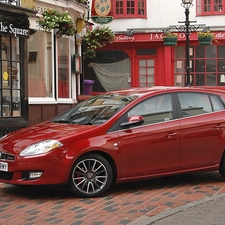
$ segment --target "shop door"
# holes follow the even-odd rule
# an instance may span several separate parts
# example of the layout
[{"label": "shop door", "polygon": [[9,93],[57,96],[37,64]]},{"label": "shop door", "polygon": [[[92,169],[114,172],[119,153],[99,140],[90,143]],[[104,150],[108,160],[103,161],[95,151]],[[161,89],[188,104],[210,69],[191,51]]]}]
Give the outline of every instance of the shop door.
[{"label": "shop door", "polygon": [[154,85],[155,75],[155,59],[153,58],[139,58],[138,61],[138,83],[139,85],[137,86],[142,87],[152,86]]}]

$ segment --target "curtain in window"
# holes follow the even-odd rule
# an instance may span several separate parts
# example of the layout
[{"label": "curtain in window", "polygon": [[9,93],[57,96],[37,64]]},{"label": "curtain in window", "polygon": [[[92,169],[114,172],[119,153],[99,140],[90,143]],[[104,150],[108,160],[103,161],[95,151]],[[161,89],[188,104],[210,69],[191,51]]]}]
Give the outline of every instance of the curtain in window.
[{"label": "curtain in window", "polygon": [[90,63],[88,67],[92,67],[99,81],[106,91],[116,90],[121,89],[128,88],[129,86],[129,82],[128,82],[130,75],[130,60],[128,57],[127,59],[117,62],[104,64],[102,63]]}]

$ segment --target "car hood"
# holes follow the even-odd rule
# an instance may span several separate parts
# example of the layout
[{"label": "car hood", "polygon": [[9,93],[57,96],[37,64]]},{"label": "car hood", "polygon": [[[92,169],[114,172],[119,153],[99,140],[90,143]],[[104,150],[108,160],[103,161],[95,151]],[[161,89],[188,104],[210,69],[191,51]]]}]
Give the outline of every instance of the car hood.
[{"label": "car hood", "polygon": [[3,139],[0,142],[0,146],[5,146],[7,150],[7,146],[14,146],[14,148],[23,149],[28,146],[37,142],[44,140],[59,140],[63,142],[66,138],[68,138],[77,134],[83,134],[91,130],[96,129],[96,126],[90,125],[83,125],[69,124],[50,122],[47,122],[36,125],[27,127],[9,134]]}]

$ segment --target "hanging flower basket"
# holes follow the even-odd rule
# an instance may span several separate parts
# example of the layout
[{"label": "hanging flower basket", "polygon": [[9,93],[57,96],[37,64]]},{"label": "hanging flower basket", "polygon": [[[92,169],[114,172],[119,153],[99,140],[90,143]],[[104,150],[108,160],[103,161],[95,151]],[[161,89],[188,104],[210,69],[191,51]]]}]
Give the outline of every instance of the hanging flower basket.
[{"label": "hanging flower basket", "polygon": [[198,37],[199,43],[199,45],[211,45],[212,43],[213,37]]},{"label": "hanging flower basket", "polygon": [[57,33],[61,35],[72,36],[74,35],[75,31],[74,23],[73,22],[72,18],[67,11],[61,12],[52,9],[48,9],[48,10],[42,12],[41,15],[41,16],[37,21],[39,28],[45,31],[50,31],[53,29],[57,29]]},{"label": "hanging flower basket", "polygon": [[216,42],[218,42],[215,38],[215,34],[210,32],[210,30],[208,30],[204,32],[200,32],[196,33],[198,34],[199,45],[211,45],[213,40]]},{"label": "hanging flower basket", "polygon": [[164,46],[175,46],[177,45],[178,35],[179,34],[173,33],[172,33],[169,31],[167,31],[163,36]]},{"label": "hanging flower basket", "polygon": [[177,44],[177,38],[175,37],[166,37],[168,38],[163,38],[164,44],[164,46],[176,46]]},{"label": "hanging flower basket", "polygon": [[84,48],[83,55],[85,59],[90,58],[95,58],[97,49],[104,47],[106,45],[111,44],[114,42],[115,36],[111,29],[108,27],[98,27],[93,30],[88,31],[86,35],[83,40],[83,44]]}]

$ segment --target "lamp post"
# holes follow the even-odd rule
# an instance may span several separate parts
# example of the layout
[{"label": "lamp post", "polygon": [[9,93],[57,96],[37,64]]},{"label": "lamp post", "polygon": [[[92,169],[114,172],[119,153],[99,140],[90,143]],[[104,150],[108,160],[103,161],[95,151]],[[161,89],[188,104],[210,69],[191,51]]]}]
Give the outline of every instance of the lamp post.
[{"label": "lamp post", "polygon": [[190,62],[189,47],[190,43],[189,38],[190,33],[189,28],[190,25],[189,16],[190,11],[188,10],[194,5],[192,4],[193,0],[182,0],[182,2],[181,6],[185,8],[185,15],[186,17],[184,22],[185,24],[185,28],[186,44],[186,86],[189,86],[191,81],[190,78]]}]

